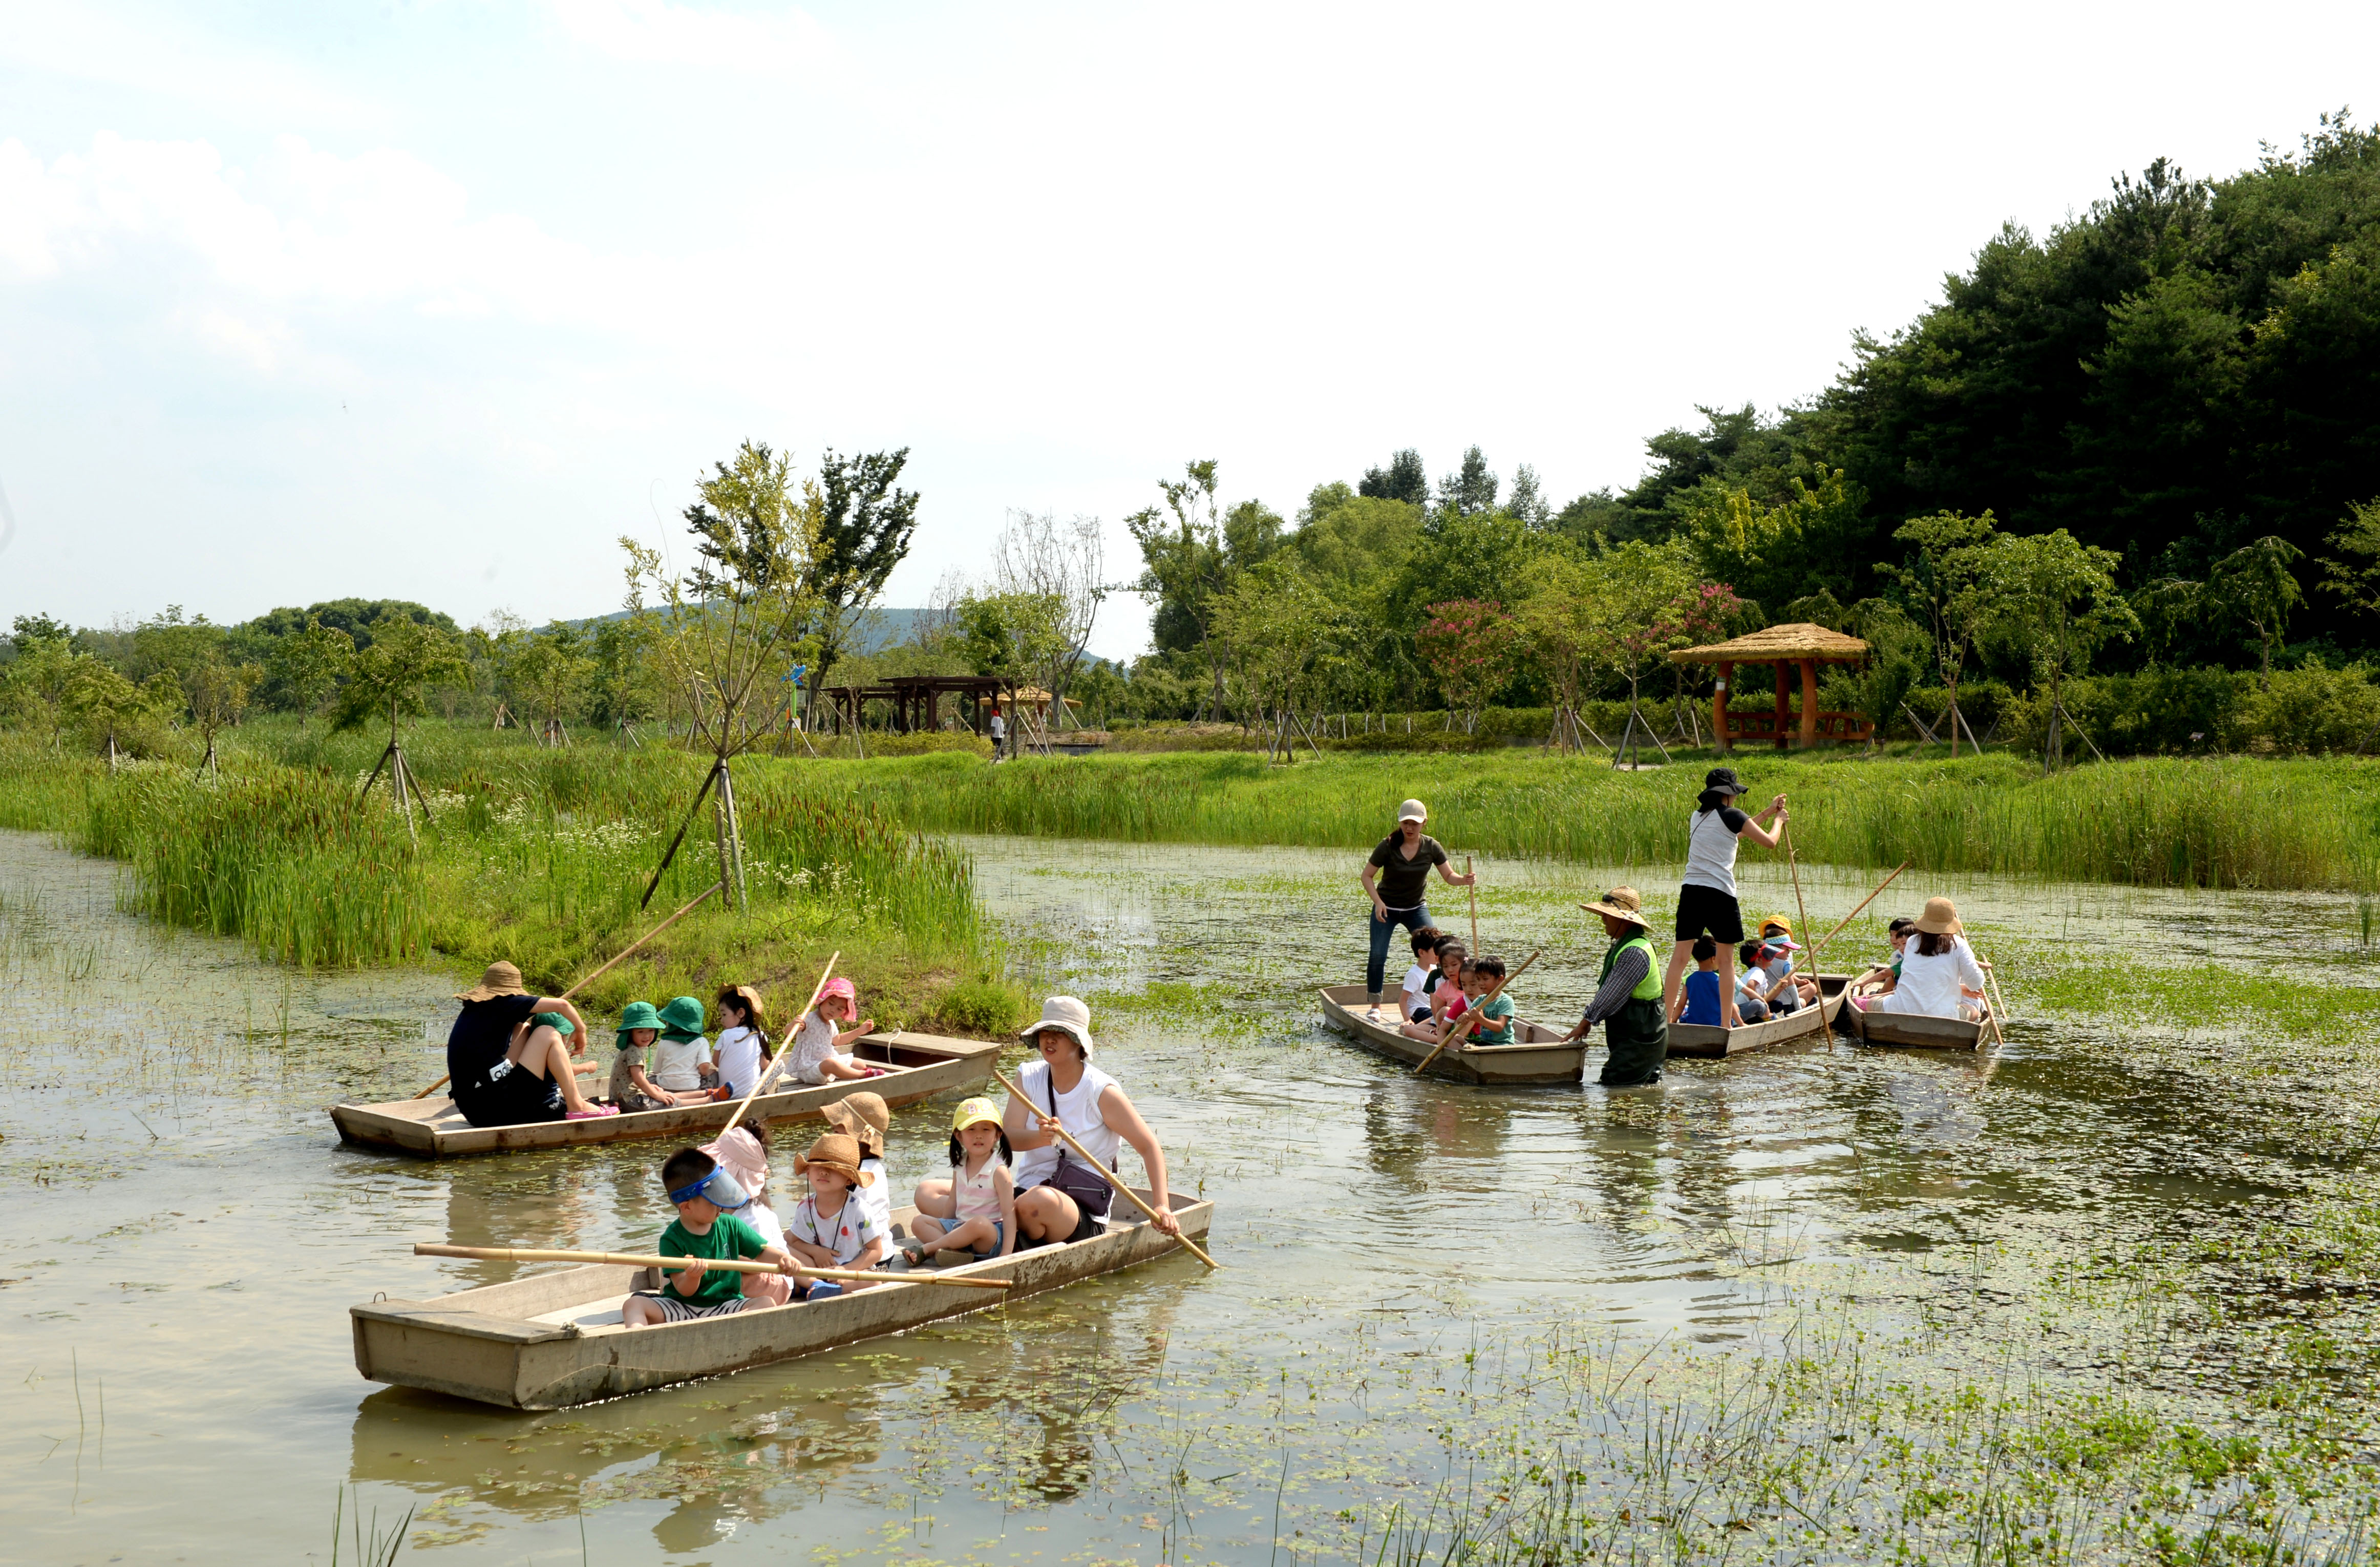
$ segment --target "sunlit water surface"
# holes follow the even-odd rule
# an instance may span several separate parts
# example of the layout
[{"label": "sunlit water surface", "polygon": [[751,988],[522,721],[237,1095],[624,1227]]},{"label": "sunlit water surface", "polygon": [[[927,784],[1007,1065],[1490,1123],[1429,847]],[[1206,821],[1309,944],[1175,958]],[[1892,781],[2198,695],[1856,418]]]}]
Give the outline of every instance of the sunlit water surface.
[{"label": "sunlit water surface", "polygon": [[[415,1259],[411,1242],[641,1247],[664,1220],[652,1145],[431,1164],[340,1148],[322,1107],[407,1093],[440,1074],[452,983],[430,972],[298,974],[258,964],[237,944],[158,928],[115,910],[115,870],[11,834],[0,838],[0,1504],[13,1561],[329,1561],[334,1505],[370,1534],[413,1512],[408,1554],[470,1561],[887,1560],[1293,1561],[1340,1550],[1347,1521],[1447,1479],[1429,1401],[1459,1395],[1463,1354],[1558,1323],[1629,1341],[1736,1345],[1793,1306],[1796,1278],[1828,1276],[1893,1314],[1988,1307],[2010,1257],[2113,1233],[2154,1236],[2196,1214],[2290,1190],[2289,1083],[2212,1101],[2174,1059],[2228,1047],[2142,1019],[2023,1014],[2024,954],[2083,951],[2109,966],[2338,961],[2343,984],[2363,983],[2351,901],[1972,882],[1953,886],[1987,955],[1998,942],[2021,1014],[1997,1057],[1948,1057],[1823,1045],[1723,1063],[1677,1062],[1656,1088],[1584,1087],[1490,1092],[1420,1079],[1319,1029],[1313,987],[1361,978],[1359,860],[1331,853],[976,839],[981,888],[1035,979],[1094,998],[1101,1055],[1165,1138],[1176,1188],[1215,1200],[1215,1275],[1184,1256],[905,1337],[578,1411],[529,1416],[361,1382],[353,1368],[346,1307],[378,1294],[414,1298],[512,1276],[509,1267]],[[1541,957],[1523,988],[1524,1014],[1567,1023],[1590,989],[1605,941],[1575,904],[1626,874],[1499,862],[1477,914],[1485,948]],[[949,1107],[897,1111],[891,1155],[898,1191],[938,1169]],[[1822,929],[1855,904],[1870,879],[1806,869],[1800,893]],[[1874,919],[1941,889],[1903,881],[1844,940],[1843,960],[1876,952]],[[1794,907],[1784,874],[1750,872],[1752,906]],[[1439,889],[1439,921],[1468,928],[1462,894]]]}]

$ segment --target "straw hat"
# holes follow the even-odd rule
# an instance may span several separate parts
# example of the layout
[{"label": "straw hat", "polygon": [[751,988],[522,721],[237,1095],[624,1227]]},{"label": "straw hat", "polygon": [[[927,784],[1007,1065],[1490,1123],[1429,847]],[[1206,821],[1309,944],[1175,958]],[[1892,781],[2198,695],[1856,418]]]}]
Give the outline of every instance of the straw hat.
[{"label": "straw hat", "polygon": [[1578,905],[1583,909],[1621,920],[1649,930],[1651,927],[1641,912],[1642,895],[1636,889],[1623,886],[1610,890],[1602,900]]},{"label": "straw hat", "polygon": [[870,1092],[856,1092],[825,1107],[822,1114],[829,1124],[859,1143],[864,1152],[882,1156],[889,1125],[889,1111],[886,1102],[880,1095]]},{"label": "straw hat", "polygon": [[806,1156],[796,1158],[795,1164],[796,1173],[806,1173],[812,1166],[844,1173],[856,1186],[865,1187],[874,1184],[874,1172],[862,1171],[858,1166],[862,1155],[857,1142],[848,1135],[837,1132],[823,1135],[815,1141]]},{"label": "straw hat", "polygon": [[1920,916],[1915,922],[1915,929],[1933,934],[1961,934],[1964,930],[1952,900],[1947,897],[1935,897],[1927,900]]},{"label": "straw hat", "polygon": [[1087,1062],[1092,1059],[1095,1048],[1089,1029],[1090,1014],[1087,1004],[1079,999],[1063,995],[1049,997],[1045,1002],[1042,1016],[1038,1022],[1019,1031],[1019,1038],[1030,1040],[1046,1029],[1058,1029],[1074,1038],[1080,1047],[1083,1060]]},{"label": "straw hat", "polygon": [[482,1002],[503,996],[529,994],[524,986],[522,974],[516,965],[506,961],[499,961],[487,966],[479,986],[455,995],[454,999],[465,1002]]}]

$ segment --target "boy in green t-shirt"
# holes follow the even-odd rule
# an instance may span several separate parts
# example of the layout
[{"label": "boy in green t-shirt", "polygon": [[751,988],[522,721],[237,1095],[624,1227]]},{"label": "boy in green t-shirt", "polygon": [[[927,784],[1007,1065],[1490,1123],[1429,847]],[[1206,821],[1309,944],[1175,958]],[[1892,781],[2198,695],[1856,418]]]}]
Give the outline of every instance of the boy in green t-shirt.
[{"label": "boy in green t-shirt", "polygon": [[633,1328],[733,1313],[745,1308],[740,1270],[706,1269],[701,1262],[742,1258],[774,1262],[782,1273],[792,1274],[796,1268],[792,1256],[782,1248],[767,1244],[752,1227],[728,1210],[743,1206],[748,1196],[708,1154],[687,1147],[671,1155],[662,1167],[662,1183],[679,1216],[663,1232],[657,1248],[661,1256],[694,1258],[693,1265],[667,1274],[661,1291],[633,1293],[623,1306],[623,1322]]}]

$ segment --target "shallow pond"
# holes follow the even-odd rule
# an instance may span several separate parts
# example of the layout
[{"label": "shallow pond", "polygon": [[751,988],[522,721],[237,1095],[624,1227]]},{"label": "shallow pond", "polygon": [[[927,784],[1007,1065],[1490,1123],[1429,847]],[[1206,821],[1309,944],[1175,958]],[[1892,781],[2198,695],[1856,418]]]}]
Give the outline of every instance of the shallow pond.
[{"label": "shallow pond", "polygon": [[[113,869],[17,834],[0,838],[0,1488],[12,1561],[80,1562],[317,1559],[359,1561],[410,1512],[408,1553],[473,1561],[880,1560],[1371,1561],[1384,1517],[1415,1518],[1477,1478],[1482,1429],[1521,1428],[1563,1345],[1588,1343],[1621,1375],[1655,1352],[1717,1359],[1791,1334],[1820,1299],[1856,1302],[1912,1365],[1956,1370],[1987,1341],[2038,1385],[2149,1391],[2218,1423],[2261,1374],[2208,1333],[2178,1331],[2156,1289],[2044,1280],[2095,1248],[2157,1245],[2290,1197],[2371,1142],[2372,1082],[2358,1048],[2380,997],[2352,899],[1986,883],[1897,887],[1842,938],[1841,957],[1874,955],[1881,917],[1948,889],[2003,971],[2018,1017],[1997,1055],[1948,1057],[1821,1045],[1724,1063],[1676,1062],[1656,1088],[1486,1091],[1421,1080],[1318,1029],[1313,987],[1361,978],[1362,903],[1346,854],[974,840],[981,888],[1037,982],[1093,998],[1102,1056],[1166,1140],[1175,1186],[1216,1201],[1215,1275],[1184,1257],[905,1337],[579,1411],[528,1416],[363,1383],[354,1372],[345,1308],[376,1294],[416,1298],[512,1275],[509,1267],[413,1258],[411,1241],[641,1248],[663,1222],[653,1145],[431,1165],[341,1148],[322,1107],[407,1093],[440,1073],[452,985],[431,973],[296,974],[258,965],[237,945],[157,928],[115,911]],[[1488,950],[1545,954],[1522,988],[1524,1013],[1567,1023],[1588,990],[1605,942],[1575,904],[1624,876],[1572,867],[1497,863],[1477,912]],[[937,1169],[948,1105],[895,1112],[896,1191]],[[1860,899],[1868,880],[1805,867],[1799,893],[1821,929]],[[1748,907],[1794,907],[1795,890],[1765,864],[1748,877]]]}]

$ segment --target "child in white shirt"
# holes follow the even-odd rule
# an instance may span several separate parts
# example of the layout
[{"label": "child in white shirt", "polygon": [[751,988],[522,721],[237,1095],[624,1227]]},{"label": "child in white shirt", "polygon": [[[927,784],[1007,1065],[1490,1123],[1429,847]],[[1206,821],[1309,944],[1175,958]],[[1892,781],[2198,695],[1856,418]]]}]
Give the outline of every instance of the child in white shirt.
[{"label": "child in white shirt", "polygon": [[787,1073],[796,1081],[810,1086],[883,1075],[880,1069],[857,1063],[847,1052],[847,1046],[875,1030],[872,1018],[839,1033],[835,1021],[851,1022],[856,1012],[856,987],[848,978],[837,978],[828,982],[815,1008],[803,1018],[788,1052]]},{"label": "child in white shirt", "polygon": [[752,986],[735,984],[722,989],[716,997],[717,1017],[721,1029],[716,1044],[718,1077],[731,1098],[741,1098],[753,1088],[767,1060],[769,1040],[762,1001]]},{"label": "child in white shirt", "polygon": [[1412,934],[1414,959],[1401,988],[1402,1023],[1425,1022],[1431,1011],[1432,976],[1439,971],[1438,953],[1442,935],[1435,928],[1426,928]]}]

